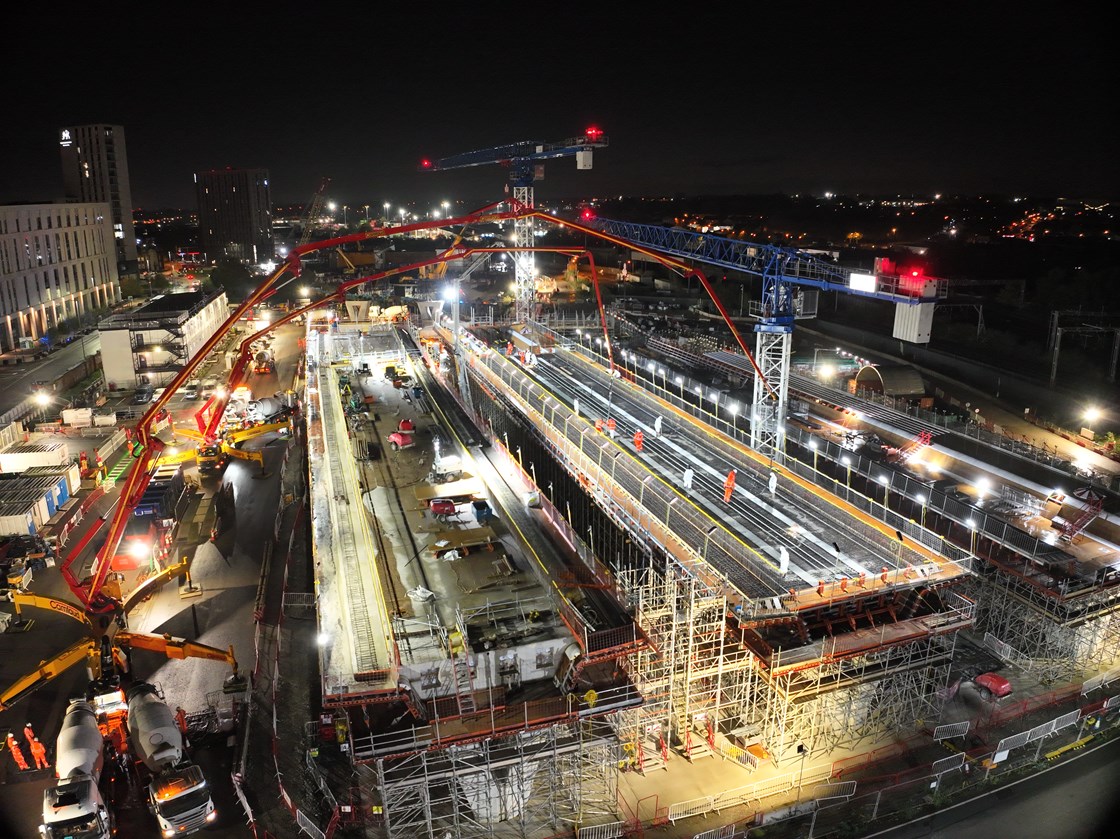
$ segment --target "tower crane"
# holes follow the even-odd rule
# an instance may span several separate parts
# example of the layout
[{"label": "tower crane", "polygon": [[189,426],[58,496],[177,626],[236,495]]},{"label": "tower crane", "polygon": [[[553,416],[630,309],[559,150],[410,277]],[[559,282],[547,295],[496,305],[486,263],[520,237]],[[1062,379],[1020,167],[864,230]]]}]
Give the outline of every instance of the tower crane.
[{"label": "tower crane", "polygon": [[[596,231],[655,251],[750,274],[762,278],[762,298],[755,315],[756,350],[752,362],[756,367],[751,416],[751,446],[758,451],[779,456],[784,453],[784,426],[787,407],[793,324],[800,308],[795,289],[802,286],[863,296],[896,304],[895,338],[917,342],[928,341],[928,327],[937,301],[947,296],[947,282],[917,273],[897,274],[879,271],[873,274],[854,272],[794,248],[755,243],[696,233],[688,230],[596,218],[589,223]],[[717,295],[709,294],[726,323],[732,323]]]},{"label": "tower crane", "polygon": [[309,243],[314,227],[314,221],[321,216],[325,201],[326,191],[331,179],[328,177],[324,177],[314,195],[302,220],[300,237],[298,245],[303,247]]},{"label": "tower crane", "polygon": [[[577,170],[592,169],[593,149],[607,147],[610,141],[598,127],[589,127],[581,136],[550,142],[527,140],[501,146],[457,154],[437,160],[423,160],[419,167],[420,171],[438,171],[496,164],[509,168],[509,181],[515,202],[530,210],[535,208],[533,182],[543,177],[543,161],[558,158],[575,156]],[[535,292],[535,261],[531,249],[534,244],[534,220],[532,215],[523,215],[514,219],[514,246],[523,249],[515,259],[515,321],[523,323],[531,319]]]}]

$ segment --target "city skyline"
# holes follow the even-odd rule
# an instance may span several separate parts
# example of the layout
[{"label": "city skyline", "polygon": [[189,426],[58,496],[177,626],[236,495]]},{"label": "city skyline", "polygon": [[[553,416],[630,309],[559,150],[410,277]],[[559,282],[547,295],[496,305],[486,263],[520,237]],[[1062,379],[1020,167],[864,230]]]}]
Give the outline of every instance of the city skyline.
[{"label": "city skyline", "polygon": [[527,21],[502,3],[472,5],[469,22],[381,10],[364,20],[342,5],[274,6],[268,19],[251,9],[211,6],[157,24],[130,12],[51,35],[51,54],[66,56],[94,44],[109,58],[102,68],[77,73],[71,59],[40,61],[41,42],[21,41],[14,49],[13,66],[35,67],[37,98],[13,117],[0,143],[0,203],[55,200],[63,195],[57,131],[69,124],[120,124],[128,134],[133,200],[137,208],[194,206],[194,173],[216,169],[267,168],[275,204],[307,202],[323,177],[331,177],[330,198],[353,209],[379,205],[500,198],[506,179],[499,166],[423,174],[418,162],[529,139],[554,142],[596,125],[610,138],[610,147],[596,152],[593,171],[577,172],[572,160],[549,161],[537,188],[542,197],[628,194],[673,195],[823,192],[878,194],[1034,194],[1109,200],[1118,189],[1108,141],[1114,116],[1107,88],[1111,63],[1100,24],[1079,11],[1014,17],[996,9],[970,10],[967,19],[951,19],[940,6],[864,4],[859,15],[808,4],[744,11],[721,8],[681,19],[611,10],[587,17],[562,13]]}]

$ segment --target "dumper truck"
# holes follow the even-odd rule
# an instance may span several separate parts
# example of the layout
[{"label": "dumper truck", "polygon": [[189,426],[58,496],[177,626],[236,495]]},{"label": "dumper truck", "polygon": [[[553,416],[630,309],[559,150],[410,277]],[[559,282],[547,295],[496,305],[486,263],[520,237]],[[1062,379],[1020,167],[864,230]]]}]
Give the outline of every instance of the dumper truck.
[{"label": "dumper truck", "polygon": [[56,742],[56,783],[44,791],[42,821],[39,831],[43,839],[68,839],[73,836],[88,839],[109,839],[115,831],[115,818],[105,803],[99,785],[103,767],[105,747],[94,708],[89,702],[77,700],[70,703]]},{"label": "dumper truck", "polygon": [[208,784],[200,768],[192,763],[186,753],[184,739],[173,712],[159,695],[155,687],[148,683],[138,683],[127,690],[129,742],[147,777],[148,806],[159,824],[163,836],[187,836],[215,821],[217,815]]}]

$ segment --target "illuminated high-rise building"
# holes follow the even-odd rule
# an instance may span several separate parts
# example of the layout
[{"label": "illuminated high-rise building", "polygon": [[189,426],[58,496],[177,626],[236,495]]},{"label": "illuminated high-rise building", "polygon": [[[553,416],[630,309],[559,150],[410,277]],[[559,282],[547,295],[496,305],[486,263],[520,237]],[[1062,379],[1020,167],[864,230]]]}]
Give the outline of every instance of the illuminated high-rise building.
[{"label": "illuminated high-rise building", "polygon": [[117,254],[118,271],[123,274],[135,274],[137,270],[137,249],[124,129],[120,126],[100,124],[63,127],[59,138],[65,190],[68,200],[85,203],[104,202],[109,206]]}]

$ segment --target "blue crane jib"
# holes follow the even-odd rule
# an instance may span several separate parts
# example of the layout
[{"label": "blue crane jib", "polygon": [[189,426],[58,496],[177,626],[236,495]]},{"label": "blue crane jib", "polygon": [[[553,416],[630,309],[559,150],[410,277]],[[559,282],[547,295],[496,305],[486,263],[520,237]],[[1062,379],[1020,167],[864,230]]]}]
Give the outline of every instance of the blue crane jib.
[{"label": "blue crane jib", "polygon": [[807,286],[909,305],[934,302],[947,297],[947,282],[930,277],[880,276],[854,271],[793,248],[753,243],[695,232],[681,228],[649,225],[597,218],[589,223],[597,229],[616,237],[664,253],[758,276],[763,280],[762,309],[762,327],[789,328],[794,321],[793,286]]}]

